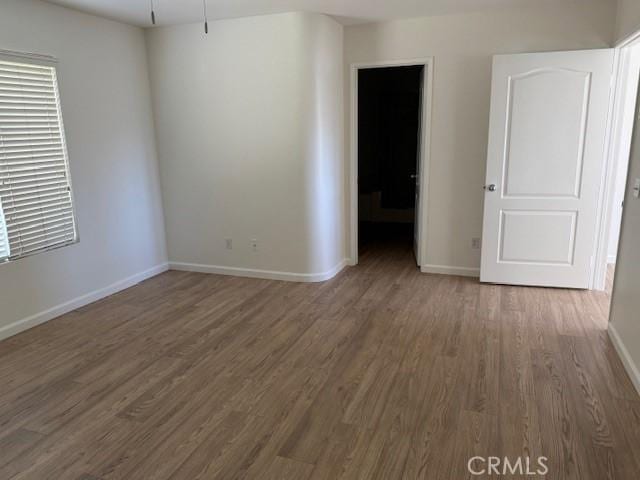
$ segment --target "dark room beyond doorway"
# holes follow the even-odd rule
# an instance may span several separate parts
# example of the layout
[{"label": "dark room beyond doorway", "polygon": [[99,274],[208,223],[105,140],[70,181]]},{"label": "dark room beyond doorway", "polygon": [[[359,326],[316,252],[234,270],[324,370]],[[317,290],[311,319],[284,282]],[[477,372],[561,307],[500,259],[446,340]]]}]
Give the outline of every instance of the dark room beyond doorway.
[{"label": "dark room beyond doorway", "polygon": [[361,255],[374,247],[377,251],[387,249],[409,250],[413,249],[416,205],[416,187],[420,149],[423,74],[424,65],[414,66],[367,68],[358,70],[358,248]]}]

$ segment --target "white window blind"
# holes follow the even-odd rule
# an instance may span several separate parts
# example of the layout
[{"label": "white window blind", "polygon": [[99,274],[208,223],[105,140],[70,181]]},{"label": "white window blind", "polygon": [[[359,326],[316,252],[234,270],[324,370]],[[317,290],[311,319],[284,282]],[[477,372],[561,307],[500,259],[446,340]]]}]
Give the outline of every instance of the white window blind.
[{"label": "white window blind", "polygon": [[[51,66],[4,61],[0,57],[0,205],[4,218],[8,248],[5,257],[10,260],[73,243],[77,240],[77,235],[63,125],[61,114],[55,67]],[[2,228],[0,228],[0,246],[2,243]]]}]

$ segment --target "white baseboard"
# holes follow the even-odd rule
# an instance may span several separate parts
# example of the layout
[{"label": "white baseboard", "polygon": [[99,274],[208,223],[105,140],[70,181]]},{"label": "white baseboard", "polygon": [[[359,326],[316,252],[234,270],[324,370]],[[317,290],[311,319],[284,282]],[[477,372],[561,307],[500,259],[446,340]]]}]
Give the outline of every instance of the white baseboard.
[{"label": "white baseboard", "polygon": [[640,371],[630,355],[617,331],[613,325],[609,322],[608,329],[608,334],[628,374],[638,393],[640,394]]},{"label": "white baseboard", "polygon": [[318,273],[299,273],[254,269],[198,264],[179,262],[169,262],[169,269],[196,272],[225,275],[275,280],[279,280],[297,282],[321,282],[331,279],[347,266],[350,260],[344,259],[335,266],[326,272]]},{"label": "white baseboard", "polygon": [[41,312],[15,322],[0,328],[0,340],[4,339],[41,324],[62,315],[130,287],[142,281],[167,271],[169,267],[167,262],[119,281],[108,286],[91,292]]},{"label": "white baseboard", "polygon": [[475,268],[461,267],[455,266],[441,265],[425,264],[420,267],[422,273],[442,274],[449,275],[465,276],[470,277],[479,277],[480,273],[480,268]]}]

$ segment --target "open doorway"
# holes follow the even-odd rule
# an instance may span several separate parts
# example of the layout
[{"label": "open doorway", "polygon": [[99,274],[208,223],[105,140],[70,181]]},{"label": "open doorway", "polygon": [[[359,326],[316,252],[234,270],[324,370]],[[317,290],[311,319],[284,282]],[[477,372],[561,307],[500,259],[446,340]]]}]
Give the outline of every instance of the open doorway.
[{"label": "open doorway", "polygon": [[424,65],[360,69],[358,73],[358,233],[358,248],[361,253],[369,247],[389,245],[398,248],[413,249],[416,218],[416,181],[418,173],[421,125],[420,119]]},{"label": "open doorway", "polygon": [[609,169],[604,193],[605,197],[602,226],[596,264],[595,279],[595,289],[610,290],[617,257],[620,235],[620,230],[624,206],[625,192],[633,190],[635,180],[628,177],[629,163],[639,87],[640,71],[640,31],[617,47],[617,65],[616,80],[611,122],[611,138],[609,152]]},{"label": "open doorway", "polygon": [[424,94],[428,79],[429,61],[408,64],[360,66],[353,69],[354,115],[352,144],[355,149],[352,167],[358,182],[352,182],[352,249],[355,264],[359,255],[370,249],[389,249],[413,251],[416,262],[420,266],[423,221],[421,222],[423,182],[427,141],[426,129],[429,96]]}]

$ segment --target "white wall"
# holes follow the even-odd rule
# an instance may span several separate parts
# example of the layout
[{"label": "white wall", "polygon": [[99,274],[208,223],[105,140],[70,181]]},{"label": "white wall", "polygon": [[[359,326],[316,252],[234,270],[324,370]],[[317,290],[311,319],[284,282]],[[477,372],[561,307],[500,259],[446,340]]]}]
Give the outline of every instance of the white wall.
[{"label": "white wall", "polygon": [[622,228],[614,288],[611,307],[610,328],[610,333],[637,388],[640,393],[640,247],[640,199],[632,197],[632,187],[636,178],[640,178],[640,108],[636,113],[636,123],[634,129],[634,136],[631,153],[630,168],[622,224]]},{"label": "white wall", "polygon": [[344,241],[344,142],[343,69],[344,65],[343,48],[343,27],[326,15],[296,14],[302,21],[307,39],[303,45],[303,54],[306,58],[306,71],[310,76],[308,82],[311,86],[308,108],[310,121],[306,128],[311,134],[312,141],[308,143],[306,156],[309,166],[306,171],[307,197],[307,220],[311,225],[306,233],[308,244],[306,273],[325,272],[336,273],[336,266],[344,266],[346,255]]},{"label": "white wall", "polygon": [[[76,206],[80,239],[80,244],[0,265],[0,338],[61,313],[131,282],[130,277],[141,278],[140,274],[166,262],[163,218],[161,206],[144,38],[142,30],[33,0],[3,0],[0,9],[0,49],[50,54],[59,58],[58,77]],[[87,298],[73,301],[89,293]],[[14,324],[26,319],[26,323]]]},{"label": "white wall", "polygon": [[[241,274],[272,275],[277,271],[292,274],[285,278],[304,280],[334,269],[343,259],[343,192],[342,27],[326,16],[289,12],[284,14],[211,22],[206,36],[201,23],[148,30],[147,37],[170,262],[174,267]],[[225,238],[233,238],[233,250],[226,249]],[[258,239],[258,250],[254,251],[249,244],[253,238]]]},{"label": "white wall", "polygon": [[640,1],[636,0],[617,0],[616,40],[620,41],[640,30]]},{"label": "white wall", "polygon": [[[434,57],[434,79],[431,158],[428,205],[427,238],[423,239],[426,264],[445,268],[454,267],[451,272],[474,273],[480,265],[479,250],[471,250],[471,238],[481,236],[483,191],[485,172],[490,96],[491,60],[493,54],[608,47],[613,40],[614,6],[597,0],[574,4],[546,5],[535,8],[504,9],[485,13],[429,17],[347,27],[345,31],[345,62],[347,66],[345,85],[349,85],[348,67],[353,63]],[[351,104],[347,88],[347,107]]]}]

